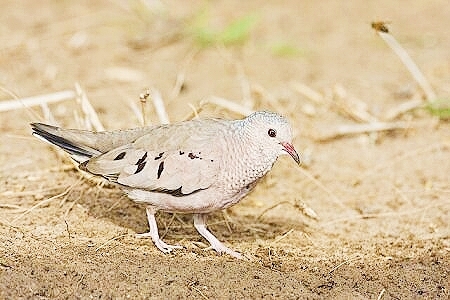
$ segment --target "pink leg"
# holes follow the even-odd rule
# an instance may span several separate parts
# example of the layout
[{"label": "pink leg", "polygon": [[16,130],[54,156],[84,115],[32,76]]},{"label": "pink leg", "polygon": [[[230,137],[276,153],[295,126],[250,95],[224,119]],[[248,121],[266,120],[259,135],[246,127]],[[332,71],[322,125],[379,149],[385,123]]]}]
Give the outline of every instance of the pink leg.
[{"label": "pink leg", "polygon": [[224,245],[206,228],[206,224],[205,221],[206,215],[204,214],[194,214],[194,226],[197,230],[211,245],[213,249],[220,253],[226,253],[236,258],[241,259],[243,258],[241,254],[235,251],[228,248]]},{"label": "pink leg", "polygon": [[146,210],[150,231],[146,233],[138,234],[136,235],[138,238],[151,237],[151,238],[155,245],[158,249],[165,253],[169,253],[174,249],[181,249],[184,247],[177,245],[171,245],[167,244],[161,240],[159,236],[158,229],[155,217],[155,211],[151,207],[147,207]]}]

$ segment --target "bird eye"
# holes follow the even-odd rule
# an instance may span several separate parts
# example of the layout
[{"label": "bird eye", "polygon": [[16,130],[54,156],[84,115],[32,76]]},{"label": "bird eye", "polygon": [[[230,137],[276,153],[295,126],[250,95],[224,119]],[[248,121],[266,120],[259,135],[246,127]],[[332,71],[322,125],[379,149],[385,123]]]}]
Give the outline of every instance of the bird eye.
[{"label": "bird eye", "polygon": [[268,135],[271,137],[276,137],[276,130],[272,129],[269,129],[268,131]]}]

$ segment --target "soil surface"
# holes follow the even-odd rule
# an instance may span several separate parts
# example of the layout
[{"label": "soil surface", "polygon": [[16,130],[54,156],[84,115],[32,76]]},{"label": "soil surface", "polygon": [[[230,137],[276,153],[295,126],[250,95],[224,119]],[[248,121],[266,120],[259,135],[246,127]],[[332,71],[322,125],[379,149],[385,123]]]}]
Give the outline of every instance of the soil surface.
[{"label": "soil surface", "polygon": [[[160,213],[157,220],[165,241],[185,247],[166,256],[155,248],[150,240],[136,238],[134,234],[148,231],[144,208],[128,200],[118,188],[84,178],[64,155],[31,136],[29,122],[45,121],[48,109],[61,126],[78,127],[83,113],[74,99],[31,108],[22,108],[0,113],[0,299],[176,299],[181,298],[212,299],[264,298],[269,299],[450,299],[450,124],[427,111],[423,92],[397,56],[371,27],[372,22],[383,21],[423,72],[440,100],[450,97],[450,7],[446,1],[274,1],[133,1],[2,1],[0,17],[0,104],[16,95],[21,98],[72,90],[78,82],[107,129],[139,127],[140,95],[147,87],[160,91],[171,122],[192,118],[193,106],[204,116],[239,118],[243,116],[208,101],[217,96],[251,108],[277,111],[289,117],[295,131],[294,145],[303,154],[304,164],[298,168],[289,157],[283,157],[251,194],[229,210],[212,214],[208,222],[210,230],[230,247],[246,255],[247,261],[215,254],[194,229],[191,216]],[[394,122],[404,128],[389,131],[351,134],[322,140],[343,124],[352,127],[377,121]],[[417,108],[392,117],[392,111],[411,101],[422,102]],[[150,100],[146,107],[147,123],[160,122]],[[316,220],[307,214],[311,209],[319,216]]]}]

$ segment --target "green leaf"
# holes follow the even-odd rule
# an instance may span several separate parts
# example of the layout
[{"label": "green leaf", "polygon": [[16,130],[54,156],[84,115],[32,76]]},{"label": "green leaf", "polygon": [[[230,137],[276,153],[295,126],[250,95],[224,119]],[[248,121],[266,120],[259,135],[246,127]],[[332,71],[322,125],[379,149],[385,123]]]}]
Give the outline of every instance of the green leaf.
[{"label": "green leaf", "polygon": [[286,57],[291,57],[301,55],[305,52],[304,51],[294,45],[284,42],[280,42],[274,44],[270,46],[271,53],[277,56]]},{"label": "green leaf", "polygon": [[437,116],[441,119],[450,119],[450,99],[438,99],[428,104],[426,107],[431,114],[435,116]]},{"label": "green leaf", "polygon": [[247,40],[252,30],[258,21],[258,17],[254,14],[250,14],[252,15],[247,15],[235,20],[231,23],[220,33],[217,40],[225,45],[241,44]]}]

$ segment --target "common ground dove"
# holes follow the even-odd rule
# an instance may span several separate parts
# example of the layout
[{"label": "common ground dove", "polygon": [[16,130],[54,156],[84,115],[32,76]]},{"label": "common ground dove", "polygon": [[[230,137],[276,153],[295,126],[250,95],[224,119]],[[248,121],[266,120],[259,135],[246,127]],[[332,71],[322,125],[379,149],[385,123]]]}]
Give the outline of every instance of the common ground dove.
[{"label": "common ground dove", "polygon": [[132,200],[145,205],[150,231],[137,236],[151,238],[158,249],[165,253],[182,246],[168,245],[160,239],[154,213],[160,210],[169,212],[194,213],[194,226],[218,253],[226,253],[234,257],[241,258],[240,254],[224,246],[206,227],[205,220],[208,213],[234,205],[253,189],[258,181],[270,170],[278,157],[287,153],[299,164],[300,159],[292,144],[292,130],[286,119],[278,114],[272,112],[260,111],[240,120],[229,120],[213,119],[193,120],[167,125],[158,125],[126,130],[95,132],[71,129],[64,129],[39,123],[32,123],[33,135],[61,148],[70,154],[79,164],[80,169],[102,177],[119,185]]}]

